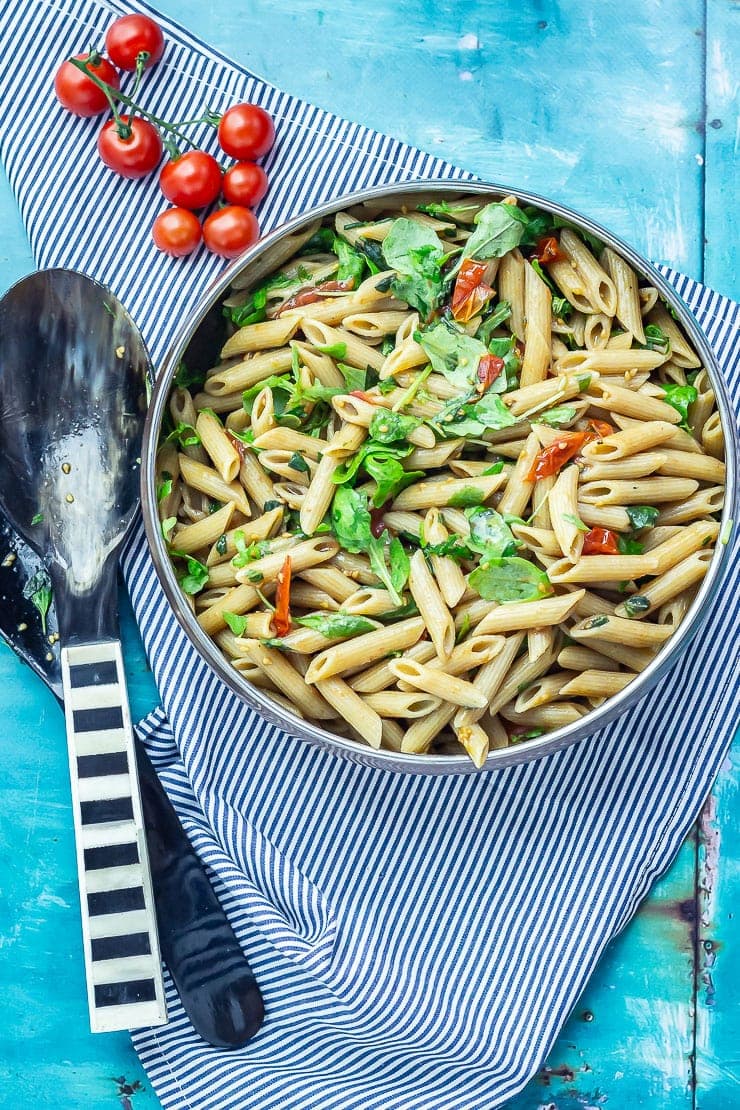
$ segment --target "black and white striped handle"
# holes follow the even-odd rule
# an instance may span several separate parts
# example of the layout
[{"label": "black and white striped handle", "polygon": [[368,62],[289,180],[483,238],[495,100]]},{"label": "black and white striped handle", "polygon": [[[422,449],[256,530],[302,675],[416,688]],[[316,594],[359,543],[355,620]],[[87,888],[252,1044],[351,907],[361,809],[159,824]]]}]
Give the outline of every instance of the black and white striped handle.
[{"label": "black and white striped handle", "polygon": [[103,1032],[164,1024],[167,1016],[151,880],[121,648],[118,640],[63,647],[61,660],[80,891],[84,951],[91,1031]]}]

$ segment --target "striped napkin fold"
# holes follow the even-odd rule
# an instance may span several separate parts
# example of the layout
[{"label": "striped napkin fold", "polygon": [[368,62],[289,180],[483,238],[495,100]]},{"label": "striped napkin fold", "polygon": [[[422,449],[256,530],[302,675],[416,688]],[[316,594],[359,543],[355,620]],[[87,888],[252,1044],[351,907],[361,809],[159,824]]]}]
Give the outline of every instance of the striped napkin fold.
[{"label": "striped napkin fold", "polygon": [[[268,1019],[253,1043],[230,1054],[206,1046],[193,1031],[168,980],[169,1026],[135,1033],[134,1043],[165,1108],[266,1110],[492,1110],[519,1092],[544,1058],[609,940],[624,926],[656,877],[667,868],[700,808],[731,740],[740,689],[731,606],[740,584],[737,550],[724,589],[708,616],[712,637],[699,636],[675,670],[622,719],[568,751],[528,764],[476,776],[418,777],[380,771],[339,760],[274,729],[234,697],[199,659],[170,613],[139,526],[126,549],[124,571],[163,704],[138,727],[179,814],[203,859],[264,991]],[[204,252],[184,262],[158,255],[146,232],[161,204],[156,178],[136,183],[115,177],[90,155],[98,123],[65,115],[53,99],[52,82],[58,60],[102,39],[112,19],[133,9],[117,0],[4,0],[0,28],[7,56],[34,56],[34,64],[0,74],[0,151],[21,209],[38,266],[77,267],[111,286],[138,321],[157,364],[180,320],[189,314],[223,263]],[[222,57],[154,12],[168,39],[165,60],[146,80],[146,105],[162,116],[186,118],[242,100],[258,101],[275,117],[278,140],[265,165],[272,185],[259,216],[264,231],[314,204],[362,187],[423,177],[461,179],[469,175],[435,158],[288,96]],[[705,329],[740,405],[740,306],[672,271],[663,270]],[[56,178],[36,173],[37,165],[58,167]]]}]

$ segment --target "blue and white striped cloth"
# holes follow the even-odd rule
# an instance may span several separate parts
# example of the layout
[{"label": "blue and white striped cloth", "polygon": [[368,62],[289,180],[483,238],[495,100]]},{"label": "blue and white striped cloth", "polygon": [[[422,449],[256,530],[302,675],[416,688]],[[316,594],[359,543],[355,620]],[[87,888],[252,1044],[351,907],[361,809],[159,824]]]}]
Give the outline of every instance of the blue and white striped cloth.
[{"label": "blue and white striped cloth", "polygon": [[[193,1033],[170,983],[168,1027],[136,1033],[134,1043],[165,1107],[181,1110],[491,1110],[516,1094],[541,1063],[609,940],[624,926],[656,877],[669,865],[709,789],[734,731],[740,686],[732,605],[740,584],[737,551],[729,580],[710,617],[711,636],[697,640],[676,669],[628,715],[584,743],[546,759],[489,774],[445,778],[396,775],[340,761],[270,727],[230,694],[196,656],[170,614],[139,528],[128,548],[124,569],[163,703],[140,727],[178,812],[204,860],[267,997],[267,1023],[253,1043],[235,1054],[211,1049]],[[101,39],[112,18],[129,10],[123,3],[82,0],[4,0],[0,25],[5,57],[33,55],[34,67],[6,67],[0,76],[0,148],[40,266],[74,266],[109,284],[133,313],[156,360],[222,264],[210,255],[179,262],[158,255],[148,241],[148,226],[161,205],[156,178],[132,183],[113,176],[91,155],[98,122],[71,118],[56,106],[50,89],[57,60]],[[289,97],[239,68],[159,16],[169,42],[164,65],[148,76],[143,96],[158,115],[185,118],[247,98],[261,103],[275,116],[278,140],[267,164],[272,187],[259,215],[264,230],[326,198],[361,187],[419,177],[465,177],[446,163]],[[665,271],[704,327],[740,405],[740,307],[675,272]]]}]

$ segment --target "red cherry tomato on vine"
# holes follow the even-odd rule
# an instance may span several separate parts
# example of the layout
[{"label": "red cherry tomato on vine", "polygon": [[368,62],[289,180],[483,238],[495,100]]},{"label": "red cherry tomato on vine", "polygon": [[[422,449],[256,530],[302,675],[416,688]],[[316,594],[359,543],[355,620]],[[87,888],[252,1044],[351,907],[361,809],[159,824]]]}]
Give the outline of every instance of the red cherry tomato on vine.
[{"label": "red cherry tomato on vine", "polygon": [[[91,117],[109,109],[109,102],[105,94],[89,77],[67,60],[60,66],[55,75],[54,86],[57,99],[67,110],[81,117]],[[88,66],[98,78],[117,89],[119,85],[119,74],[107,58],[100,56],[96,64]],[[78,54],[74,58],[87,62],[91,54]]]},{"label": "red cherry tomato on vine", "polygon": [[139,178],[149,173],[157,166],[162,154],[162,141],[156,128],[146,120],[137,116],[132,118],[123,115],[120,120],[131,129],[130,137],[122,138],[118,133],[115,120],[111,119],[105,124],[99,133],[97,143],[99,155],[104,163],[113,171],[126,178]]},{"label": "red cherry tomato on vine", "polygon": [[223,192],[225,199],[230,203],[252,208],[264,198],[268,188],[268,180],[264,170],[255,163],[247,161],[240,161],[226,171],[223,180]]},{"label": "red cherry tomato on vine", "polygon": [[185,153],[175,160],[167,162],[160,173],[159,182],[162,191],[166,198],[176,205],[191,209],[201,208],[214,202],[221,192],[222,178],[221,168],[213,156],[203,151],[193,150]]},{"label": "red cherry tomato on vine", "polygon": [[160,60],[164,50],[164,36],[158,25],[149,17],[139,14],[130,14],[115,20],[106,33],[105,43],[109,56],[119,68],[128,71],[135,71],[137,66],[137,57],[141,54],[148,54],[143,68],[148,68]]},{"label": "red cherry tomato on vine", "polygon": [[203,236],[208,249],[225,258],[236,258],[259,239],[259,227],[256,219],[250,210],[241,206],[225,206],[208,216],[203,225]]},{"label": "red cherry tomato on vine", "polygon": [[174,207],[163,212],[155,219],[152,229],[152,236],[157,249],[167,254],[177,257],[185,256],[193,252],[198,246],[202,239],[202,228],[197,218],[190,210],[180,207]]},{"label": "red cherry tomato on vine", "polygon": [[275,134],[273,122],[268,113],[255,104],[244,103],[234,105],[224,113],[218,126],[218,141],[223,150],[232,157],[241,160],[253,161],[265,155],[273,145]]}]

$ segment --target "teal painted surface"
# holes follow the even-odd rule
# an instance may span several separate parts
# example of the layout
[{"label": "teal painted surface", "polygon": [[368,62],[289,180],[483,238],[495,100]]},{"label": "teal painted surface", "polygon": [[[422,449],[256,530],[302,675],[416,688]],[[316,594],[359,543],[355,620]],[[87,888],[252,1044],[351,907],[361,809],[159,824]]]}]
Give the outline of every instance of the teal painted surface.
[{"label": "teal painted surface", "polygon": [[[161,0],[161,8],[234,58],[291,92],[440,154],[489,178],[539,190],[589,213],[657,260],[670,262],[740,298],[736,182],[738,73],[740,69],[740,5],[730,0],[645,3],[625,0],[617,6],[543,0],[470,0],[466,5],[428,0],[377,0],[371,14],[353,0],[287,0],[279,6],[264,0],[229,6],[221,0]],[[740,913],[740,754],[732,752],[700,824],[631,924],[610,947],[548,1059],[546,1068],[512,1104],[513,1110],[585,1110],[589,1107],[731,1110],[740,1105],[740,945],[735,914]],[[53,701],[6,649],[0,648],[2,805],[0,809],[0,980],[4,1010],[0,1038],[0,1106],[115,1110],[124,1104],[115,1076],[145,1087],[131,1096],[133,1110],[150,1110],[158,1106],[125,1036],[93,1037],[87,1032],[62,716]],[[3,289],[32,266],[21,223],[5,180],[0,178],[0,285]],[[130,613],[124,609],[124,638],[133,712],[143,715],[156,696]]]}]

